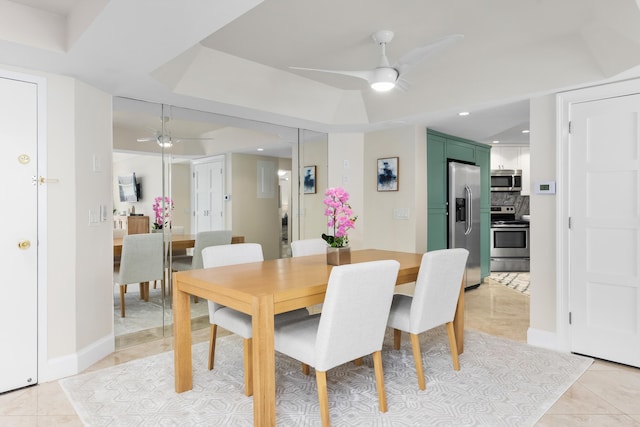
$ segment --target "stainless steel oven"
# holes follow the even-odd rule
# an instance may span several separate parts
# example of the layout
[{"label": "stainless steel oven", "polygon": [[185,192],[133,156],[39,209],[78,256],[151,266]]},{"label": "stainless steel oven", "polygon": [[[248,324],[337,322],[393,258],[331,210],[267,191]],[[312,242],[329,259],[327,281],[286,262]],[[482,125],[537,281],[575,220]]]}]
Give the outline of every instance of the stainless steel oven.
[{"label": "stainless steel oven", "polygon": [[529,221],[515,220],[515,210],[513,206],[493,206],[491,209],[491,227],[490,231],[491,253],[491,271],[529,271],[530,267],[530,236]]}]

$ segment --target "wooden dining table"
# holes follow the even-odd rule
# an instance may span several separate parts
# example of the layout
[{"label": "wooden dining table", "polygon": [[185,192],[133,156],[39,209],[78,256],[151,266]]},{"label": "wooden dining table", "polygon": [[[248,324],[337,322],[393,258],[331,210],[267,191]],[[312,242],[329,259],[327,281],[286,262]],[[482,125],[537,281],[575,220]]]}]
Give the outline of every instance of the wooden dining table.
[{"label": "wooden dining table", "polygon": [[[172,246],[172,250],[183,250],[195,247],[195,241],[196,235],[190,234],[172,234],[171,237]],[[114,238],[113,241],[114,256],[118,257],[121,256],[123,238]],[[244,236],[232,236],[232,240],[231,243],[244,243]]]},{"label": "wooden dining table", "polygon": [[[253,364],[253,405],[255,426],[276,426],[275,392],[274,315],[323,302],[332,266],[326,264],[326,254],[300,257],[279,259],[198,270],[175,272],[173,277],[174,349],[175,390],[178,394],[193,388],[190,294],[228,306],[252,316]],[[401,264],[396,284],[410,283],[416,280],[423,254],[378,250],[356,250],[351,253],[351,263],[391,259],[396,260]],[[464,351],[464,288],[462,284],[454,325],[459,353]]]}]

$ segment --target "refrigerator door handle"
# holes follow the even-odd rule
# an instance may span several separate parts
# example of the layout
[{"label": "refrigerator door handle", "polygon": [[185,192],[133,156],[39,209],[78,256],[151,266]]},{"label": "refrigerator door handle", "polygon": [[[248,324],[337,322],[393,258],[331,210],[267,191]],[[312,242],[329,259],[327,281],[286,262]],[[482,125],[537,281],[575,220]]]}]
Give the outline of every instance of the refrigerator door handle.
[{"label": "refrigerator door handle", "polygon": [[465,190],[467,199],[466,202],[467,211],[466,224],[465,235],[469,235],[471,233],[473,224],[472,220],[473,216],[472,205],[471,200],[472,202],[472,192],[471,188],[467,185],[465,185]]}]

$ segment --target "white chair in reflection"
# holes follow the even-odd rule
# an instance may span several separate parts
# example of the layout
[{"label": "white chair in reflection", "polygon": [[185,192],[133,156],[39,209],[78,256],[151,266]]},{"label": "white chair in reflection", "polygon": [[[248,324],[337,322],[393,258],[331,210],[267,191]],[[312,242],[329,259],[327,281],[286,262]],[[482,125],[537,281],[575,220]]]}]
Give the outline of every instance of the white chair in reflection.
[{"label": "white chair in reflection", "polygon": [[124,235],[122,249],[119,267],[114,273],[114,282],[120,286],[120,295],[121,317],[125,318],[125,294],[127,284],[140,283],[140,295],[143,300],[148,301],[149,295],[149,282],[157,280],[161,280],[161,287],[164,295],[164,252],[163,235],[159,233],[148,233],[142,234]]},{"label": "white chair in reflection", "polygon": [[320,238],[315,238],[313,239],[307,239],[299,240],[291,242],[291,249],[293,257],[313,255],[322,254],[326,254],[327,242]]},{"label": "white chair in reflection", "polygon": [[[251,396],[253,392],[252,355],[252,320],[251,316],[222,305],[209,301],[210,337],[208,369],[212,371],[214,364],[217,325],[244,338],[244,363],[245,395]],[[202,257],[204,268],[208,268],[264,261],[261,244],[252,243],[241,243],[206,247],[202,251]],[[305,308],[276,315],[275,320],[276,324],[280,322],[303,317],[308,317],[308,312]]]},{"label": "white chair in reflection", "polygon": [[425,253],[422,258],[413,296],[398,294],[394,296],[389,316],[388,326],[394,329],[394,349],[400,349],[401,339],[401,331],[409,333],[411,341],[418,383],[420,390],[425,390],[425,383],[419,338],[419,334],[436,327],[446,325],[454,370],[460,370],[456,340],[453,322],[460,293],[467,260],[469,252],[464,248],[438,250]]},{"label": "white chair in reflection", "polygon": [[[291,242],[292,257],[326,254],[327,248],[328,246],[325,240],[318,238],[313,238],[311,239],[304,239]],[[322,303],[308,307],[309,313],[314,314],[320,313],[322,310]]]},{"label": "white chair in reflection", "polygon": [[[200,232],[196,234],[195,242],[193,250],[193,255],[190,256],[186,254],[172,259],[172,271],[183,271],[203,268],[202,254],[202,250],[207,247],[219,245],[231,244],[232,234],[231,230],[216,230],[212,231]],[[198,303],[198,297],[194,296],[194,302]]]},{"label": "white chair in reflection", "polygon": [[377,261],[338,266],[332,268],[327,288],[322,314],[284,323],[275,327],[275,350],[315,368],[320,409],[323,427],[330,425],[326,375],[327,370],[373,353],[374,365],[380,412],[386,412],[387,408],[381,354],[388,316],[400,264],[394,260]]},{"label": "white chair in reflection", "polygon": [[202,250],[207,247],[221,245],[226,245],[231,243],[232,233],[230,230],[216,230],[214,231],[210,231],[200,232],[196,234],[195,242],[193,252],[193,256],[186,256],[179,259],[175,259],[172,265],[172,271],[181,271],[204,268],[203,265]]}]

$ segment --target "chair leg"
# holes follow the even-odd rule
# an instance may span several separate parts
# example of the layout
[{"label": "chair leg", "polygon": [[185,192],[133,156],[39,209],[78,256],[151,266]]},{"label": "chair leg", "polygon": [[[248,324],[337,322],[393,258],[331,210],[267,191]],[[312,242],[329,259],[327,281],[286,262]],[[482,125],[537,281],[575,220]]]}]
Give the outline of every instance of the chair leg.
[{"label": "chair leg", "polygon": [[302,373],[305,375],[309,375],[310,371],[310,368],[308,364],[302,363]]},{"label": "chair leg", "polygon": [[410,334],[415,365],[419,388],[421,390],[425,390],[425,381],[422,362],[420,346],[419,337],[417,334]]},{"label": "chair leg", "polygon": [[364,358],[360,357],[354,360],[354,364],[357,366],[362,366],[363,362],[363,359]]},{"label": "chair leg", "polygon": [[322,423],[322,427],[330,427],[330,420],[328,400],[327,383],[326,375],[326,371],[320,371],[316,370],[316,377],[318,393]]},{"label": "chair leg", "polygon": [[395,350],[399,350],[401,345],[401,330],[398,329],[394,329],[394,348]]},{"label": "chair leg", "polygon": [[194,303],[198,303],[199,299],[197,298],[199,297],[194,295],[193,297]]},{"label": "chair leg", "polygon": [[217,329],[217,325],[215,324],[211,324],[210,326],[209,349],[208,366],[208,370],[213,370],[214,364],[215,347],[216,341]]},{"label": "chair leg", "polygon": [[377,389],[379,402],[380,412],[387,412],[387,405],[385,389],[384,380],[383,366],[382,361],[381,351],[377,351],[373,353],[374,368],[375,372],[376,382]]},{"label": "chair leg", "polygon": [[450,349],[452,358],[453,366],[454,370],[458,371],[460,370],[459,357],[457,347],[455,332],[454,326],[452,322],[448,322],[446,325],[448,336]]},{"label": "chair leg", "polygon": [[120,297],[121,313],[121,317],[124,318],[125,316],[125,299],[126,285],[124,286],[120,286]]},{"label": "chair leg", "polygon": [[245,396],[252,396],[253,392],[253,381],[252,348],[252,339],[244,339],[244,369],[245,391]]}]

